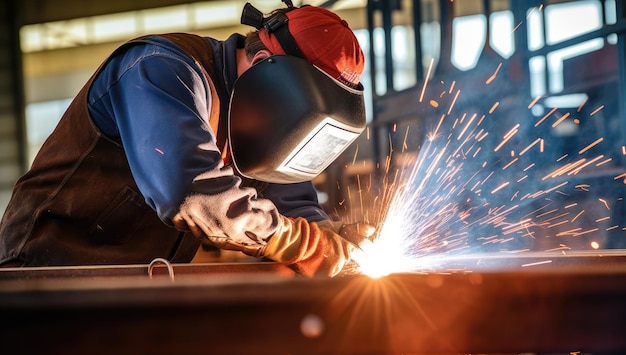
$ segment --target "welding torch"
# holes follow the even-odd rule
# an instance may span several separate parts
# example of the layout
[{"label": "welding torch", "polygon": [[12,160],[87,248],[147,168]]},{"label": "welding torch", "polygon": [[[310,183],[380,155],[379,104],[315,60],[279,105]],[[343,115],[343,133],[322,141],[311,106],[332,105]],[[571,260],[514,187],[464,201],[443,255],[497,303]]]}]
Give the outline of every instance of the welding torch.
[{"label": "welding torch", "polygon": [[342,224],[337,233],[343,238],[359,249],[364,250],[368,248],[373,244],[373,240],[376,235],[376,227],[366,222],[356,222],[358,223],[346,224]]}]

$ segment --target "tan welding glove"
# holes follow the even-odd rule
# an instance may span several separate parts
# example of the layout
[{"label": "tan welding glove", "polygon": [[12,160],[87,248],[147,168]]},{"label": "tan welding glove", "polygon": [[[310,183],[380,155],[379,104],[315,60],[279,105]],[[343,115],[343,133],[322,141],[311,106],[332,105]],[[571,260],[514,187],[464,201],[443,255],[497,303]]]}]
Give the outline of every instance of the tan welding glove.
[{"label": "tan welding glove", "polygon": [[375,228],[364,223],[359,223],[347,225],[333,225],[326,221],[318,223],[310,222],[303,218],[292,219],[282,216],[282,226],[274,235],[269,238],[266,245],[258,249],[252,254],[243,249],[244,253],[255,256],[263,256],[278,262],[286,264],[301,274],[308,276],[320,275],[325,276],[334,276],[338,274],[349,260],[352,252],[364,241],[374,234]]}]

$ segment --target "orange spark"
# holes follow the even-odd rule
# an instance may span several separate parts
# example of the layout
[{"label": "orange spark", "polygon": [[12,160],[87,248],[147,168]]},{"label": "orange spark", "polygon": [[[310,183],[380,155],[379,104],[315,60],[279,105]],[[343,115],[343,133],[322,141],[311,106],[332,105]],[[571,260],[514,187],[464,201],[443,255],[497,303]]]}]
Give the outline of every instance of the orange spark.
[{"label": "orange spark", "polygon": [[474,113],[463,129],[460,133],[458,137],[457,136],[457,140],[460,140],[463,135],[464,135],[466,131],[469,127],[470,125],[476,117],[477,115],[478,114]]},{"label": "orange spark", "polygon": [[535,262],[533,263],[523,264],[522,267],[536,266],[539,265],[552,263],[552,260],[544,260],[546,261]]},{"label": "orange spark", "polygon": [[538,8],[536,7],[532,7],[530,11],[529,12],[526,17],[527,19],[530,18],[531,14],[535,12],[535,10],[536,12]]},{"label": "orange spark", "polygon": [[580,112],[585,104],[587,103],[588,99],[588,97],[586,98],[585,99],[578,108],[577,111],[578,112]]},{"label": "orange spark", "polygon": [[501,169],[504,170],[505,170],[519,159],[517,158],[514,159]]},{"label": "orange spark", "polygon": [[520,156],[524,154],[525,153],[536,144],[540,142],[541,138],[538,138],[534,141],[520,152]]},{"label": "orange spark", "polygon": [[476,140],[479,142],[483,140],[483,139],[490,133],[486,131],[481,135],[480,136],[478,135],[476,136]]},{"label": "orange spark", "polygon": [[424,82],[420,97],[419,102],[422,102],[423,98],[427,85],[428,81],[430,77],[434,61],[434,58],[431,58],[431,60],[428,71],[427,72],[426,79],[425,77]]},{"label": "orange spark", "polygon": [[584,209],[580,211],[571,221],[572,222],[573,222],[581,215],[586,211]]},{"label": "orange spark", "polygon": [[582,232],[576,234],[573,236],[578,236],[591,233],[595,232],[599,230],[598,228],[595,228]]},{"label": "orange spark", "polygon": [[405,135],[403,143],[402,152],[409,148],[408,147],[406,143],[408,137],[409,127],[411,126],[407,126],[406,128]]},{"label": "orange spark", "polygon": [[507,143],[510,138],[518,132],[518,128],[520,125],[521,124],[517,124],[503,137],[503,141],[494,149],[494,152],[496,152],[505,144]]},{"label": "orange spark", "polygon": [[441,115],[443,116],[441,116],[437,126],[434,132],[433,131],[433,136],[436,136],[442,123],[444,118],[447,115],[443,114]]},{"label": "orange spark", "polygon": [[564,186],[569,183],[566,181],[560,184],[553,187],[549,189],[544,191],[544,193],[548,193],[558,189],[559,188]]},{"label": "orange spark", "polygon": [[[566,245],[561,244],[560,247],[555,248],[546,250],[546,252],[551,252],[561,250],[571,250],[571,248],[566,246]],[[574,353],[573,353],[569,355],[574,355]]]},{"label": "orange spark", "polygon": [[450,106],[447,114],[449,115],[451,112],[453,108],[460,93],[460,89],[459,91],[458,89],[453,100]]},{"label": "orange spark", "polygon": [[353,158],[352,165],[355,165],[358,153],[358,145],[357,143],[355,150],[355,152]]},{"label": "orange spark", "polygon": [[578,184],[580,185],[576,185],[575,188],[578,189],[589,192],[589,184]]},{"label": "orange spark", "polygon": [[490,114],[492,114],[498,106],[499,104],[499,102],[495,102],[493,106],[490,108],[489,113]]},{"label": "orange spark", "polygon": [[547,215],[555,212],[559,210],[557,209],[556,208],[551,210],[538,215],[535,217],[539,218],[543,217]]},{"label": "orange spark", "polygon": [[527,108],[530,109],[538,102],[541,97],[540,95],[538,96],[536,96],[529,104]]},{"label": "orange spark", "polygon": [[[568,223],[568,221],[567,220],[563,220],[557,223],[547,225],[548,228],[552,228]],[[556,235],[558,236],[563,232],[559,233]]]},{"label": "orange spark", "polygon": [[626,172],[624,173],[623,173],[619,175],[614,177],[614,180],[616,180],[626,177]]},{"label": "orange spark", "polygon": [[477,126],[480,126],[485,118],[486,116],[484,115],[483,114],[477,124]]},{"label": "orange spark", "polygon": [[570,113],[568,112],[565,113],[565,114],[558,119],[552,124],[552,128],[554,128],[556,127],[566,119],[569,117]]},{"label": "orange spark", "polygon": [[505,187],[510,183],[508,182],[506,182],[502,184],[490,192],[493,194]]},{"label": "orange spark", "polygon": [[560,232],[555,235],[557,236],[561,236],[574,235],[583,228],[577,227],[579,228],[576,228]]},{"label": "orange spark", "polygon": [[538,121],[536,122],[534,126],[537,127],[546,119],[551,115],[558,109],[556,108],[554,108],[551,110]]},{"label": "orange spark", "polygon": [[582,154],[596,145],[603,141],[603,137],[599,138],[595,141],[579,151],[579,154]]},{"label": "orange spark", "polygon": [[568,175],[577,174],[584,168],[590,165],[603,158],[603,155],[600,155],[582,165],[573,171],[569,173],[568,174]]},{"label": "orange spark", "polygon": [[488,179],[492,176],[494,172],[493,171],[480,183],[484,185],[487,180],[488,182]]},{"label": "orange spark", "polygon": [[614,159],[612,158],[608,158],[602,161],[595,165],[597,166],[601,166],[611,161],[612,160]]},{"label": "orange spark", "polygon": [[557,177],[565,174],[572,170],[573,170],[583,164],[586,160],[584,158],[572,163],[568,163],[563,166],[559,168],[558,168],[551,173],[543,177],[542,180],[547,180],[545,179]]},{"label": "orange spark", "polygon": [[495,79],[502,65],[502,63],[499,63],[498,66],[493,74],[487,79],[485,83],[488,85]]},{"label": "orange spark", "polygon": [[481,151],[482,147],[478,147],[473,156],[473,158],[475,158],[477,154]]},{"label": "orange spark", "polygon": [[596,114],[598,112],[604,108],[604,105],[601,105],[592,112],[591,111],[590,116],[592,116]]},{"label": "orange spark", "polygon": [[[566,216],[570,214],[568,213],[563,213],[548,219],[543,222],[547,222],[555,220]],[[561,223],[567,222],[566,220],[564,221],[558,223]]]},{"label": "orange spark", "polygon": [[610,210],[609,206],[606,200],[605,200],[601,198],[599,198],[599,201],[602,202],[605,206],[607,210]]}]

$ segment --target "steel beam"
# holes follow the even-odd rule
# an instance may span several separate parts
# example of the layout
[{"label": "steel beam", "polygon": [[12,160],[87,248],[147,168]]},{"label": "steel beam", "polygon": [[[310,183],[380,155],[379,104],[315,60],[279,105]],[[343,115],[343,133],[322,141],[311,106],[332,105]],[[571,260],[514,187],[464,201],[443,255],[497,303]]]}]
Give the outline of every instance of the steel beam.
[{"label": "steel beam", "polygon": [[626,265],[598,266],[589,265],[585,267],[479,272],[462,271],[397,274],[378,279],[357,275],[328,278],[285,277],[268,273],[251,274],[243,273],[220,277],[213,274],[180,276],[173,282],[167,278],[126,277],[117,279],[97,278],[6,280],[0,282],[0,312],[4,326],[0,336],[3,352],[80,353],[221,353],[262,353],[275,354],[342,353],[365,354],[390,353],[521,353],[624,352],[626,348]]}]

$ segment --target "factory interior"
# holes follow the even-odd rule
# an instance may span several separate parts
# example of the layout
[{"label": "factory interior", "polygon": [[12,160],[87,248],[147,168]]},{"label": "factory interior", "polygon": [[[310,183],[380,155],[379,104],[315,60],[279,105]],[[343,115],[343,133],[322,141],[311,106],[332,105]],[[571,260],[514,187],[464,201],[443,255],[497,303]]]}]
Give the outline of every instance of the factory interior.
[{"label": "factory interior", "polygon": [[[210,250],[196,262],[176,264],[158,257],[149,264],[0,268],[0,313],[5,326],[0,337],[5,354],[105,354],[429,354],[614,354],[626,352],[626,96],[626,3],[615,0],[293,0],[295,6],[311,5],[329,8],[350,24],[366,56],[363,83],[367,126],[361,135],[313,181],[321,205],[329,215],[346,223],[367,220],[378,228],[374,257],[334,277],[303,277],[284,265],[229,251]],[[188,32],[223,40],[233,33],[245,34],[252,29],[239,22],[246,1],[266,13],[284,6],[280,0],[193,1],[189,0],[3,0],[0,15],[0,216],[9,203],[15,183],[23,175],[79,90],[111,52],[127,40],[146,34]],[[366,266],[385,270],[383,275],[365,273]]]}]

